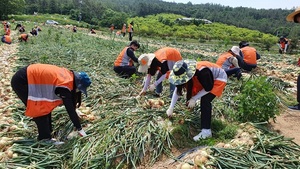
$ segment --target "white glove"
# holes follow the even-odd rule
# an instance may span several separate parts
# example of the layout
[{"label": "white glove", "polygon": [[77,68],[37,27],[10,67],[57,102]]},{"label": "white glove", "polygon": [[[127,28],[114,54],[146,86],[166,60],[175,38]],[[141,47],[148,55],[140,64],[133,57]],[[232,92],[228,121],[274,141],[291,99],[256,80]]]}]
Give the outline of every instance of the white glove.
[{"label": "white glove", "polygon": [[169,108],[166,112],[168,117],[171,117],[173,113],[173,108]]},{"label": "white glove", "polygon": [[156,87],[155,84],[151,84],[149,87],[150,92],[151,91],[154,91]]},{"label": "white glove", "polygon": [[194,108],[196,103],[196,99],[195,101],[192,97],[188,102],[188,108]]},{"label": "white glove", "polygon": [[81,111],[77,109],[75,110],[79,118],[81,118],[85,116],[86,118],[87,115],[81,112]]},{"label": "white glove", "polygon": [[82,137],[86,137],[87,135],[83,129],[82,129],[78,131],[78,134]]}]

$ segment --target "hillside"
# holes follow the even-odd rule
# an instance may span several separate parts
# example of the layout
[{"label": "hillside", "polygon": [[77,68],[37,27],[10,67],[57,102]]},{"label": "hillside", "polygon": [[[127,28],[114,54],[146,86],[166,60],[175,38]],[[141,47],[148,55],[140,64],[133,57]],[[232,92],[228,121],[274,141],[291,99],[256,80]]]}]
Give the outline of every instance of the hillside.
[{"label": "hillside", "polygon": [[42,13],[70,15],[73,20],[84,21],[92,25],[107,27],[112,23],[116,23],[119,27],[125,22],[133,17],[144,17],[150,15],[165,13],[171,13],[188,17],[207,19],[211,21],[235,26],[272,34],[276,36],[289,36],[291,31],[295,26],[294,24],[286,22],[285,17],[292,10],[278,9],[257,9],[240,7],[236,8],[212,4],[199,4],[195,5],[191,3],[186,3],[188,4],[166,2],[159,0],[84,0],[80,1],[66,0],[46,0],[40,1],[30,0],[24,1],[16,0],[12,0],[8,3],[4,3],[0,8],[0,20],[7,19],[8,14],[32,14],[35,12]]}]

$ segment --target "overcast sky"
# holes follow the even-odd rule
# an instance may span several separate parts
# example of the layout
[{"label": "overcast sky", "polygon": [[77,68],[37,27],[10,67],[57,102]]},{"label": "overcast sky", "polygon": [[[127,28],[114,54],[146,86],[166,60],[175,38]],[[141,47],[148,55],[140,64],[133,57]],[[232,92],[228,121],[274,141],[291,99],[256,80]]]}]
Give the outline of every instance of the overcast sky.
[{"label": "overcast sky", "polygon": [[225,6],[236,7],[241,7],[239,6],[245,7],[249,7],[259,9],[276,9],[280,8],[285,9],[293,9],[300,5],[300,0],[245,0],[247,1],[239,0],[162,0],[164,1],[180,3],[186,3],[190,2],[193,4],[203,4],[207,3],[220,4]]}]

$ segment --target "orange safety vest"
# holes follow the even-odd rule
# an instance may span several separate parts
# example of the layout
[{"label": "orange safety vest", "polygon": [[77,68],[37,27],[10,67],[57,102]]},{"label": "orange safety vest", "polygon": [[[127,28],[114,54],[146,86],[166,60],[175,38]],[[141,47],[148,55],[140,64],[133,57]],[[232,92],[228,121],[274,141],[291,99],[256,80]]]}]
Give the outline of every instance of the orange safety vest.
[{"label": "orange safety vest", "polygon": [[26,41],[28,37],[28,35],[26,34],[22,34],[21,33],[20,38]]},{"label": "orange safety vest", "polygon": [[168,70],[166,78],[167,76],[167,79],[169,75],[171,70],[172,70],[174,65],[177,61],[182,60],[182,57],[180,53],[177,49],[169,47],[165,47],[163,48],[162,48],[154,52],[155,56],[161,63],[165,61],[168,61],[168,65],[169,71]]},{"label": "orange safety vest", "polygon": [[10,44],[11,44],[12,40],[10,36],[6,35],[4,35],[4,39],[5,43]]},{"label": "orange safety vest", "polygon": [[128,32],[133,32],[132,27],[131,23],[130,25],[129,23]]},{"label": "orange safety vest", "polygon": [[11,32],[10,28],[6,28],[5,34],[9,36],[10,36]]},{"label": "orange safety vest", "polygon": [[126,52],[129,47],[125,47],[118,56],[114,63],[114,66],[133,66],[133,61],[127,54],[127,52]]},{"label": "orange safety vest", "polygon": [[123,25],[121,32],[124,33],[126,32],[126,27],[127,26]]},{"label": "orange safety vest", "polygon": [[58,87],[66,88],[71,91],[73,88],[74,76],[72,72],[65,68],[58,67],[54,65],[44,64],[33,64],[28,66],[27,70],[28,86],[28,94],[27,105],[25,115],[33,118],[43,116],[49,114],[55,108],[63,103],[62,99],[55,94],[55,89]]},{"label": "orange safety vest", "polygon": [[[285,39],[282,41],[280,41],[280,45],[283,50],[285,48],[285,44],[288,44],[289,46],[290,42],[290,40],[289,42],[287,38],[283,38]],[[286,42],[287,42],[288,43],[286,43]]]},{"label": "orange safety vest", "polygon": [[221,67],[223,67],[224,62],[228,59],[234,55],[230,54],[232,53],[226,52],[222,54],[221,54],[217,61],[216,62],[217,65]]},{"label": "orange safety vest", "polygon": [[[214,85],[211,91],[209,92],[216,96],[220,97],[226,85],[227,81],[227,77],[226,73],[221,67],[216,64],[206,61],[199,61],[201,62],[197,62],[197,64],[196,68],[199,70],[201,70],[206,67],[210,69],[212,72],[214,80]],[[203,89],[203,87],[199,81],[198,82],[197,76],[192,77],[193,83],[192,96],[198,95],[196,94]]]},{"label": "orange safety vest", "polygon": [[257,64],[256,53],[256,49],[252,47],[247,46],[242,48],[241,49],[241,50],[243,54],[244,58],[243,59],[245,63],[250,64]]}]

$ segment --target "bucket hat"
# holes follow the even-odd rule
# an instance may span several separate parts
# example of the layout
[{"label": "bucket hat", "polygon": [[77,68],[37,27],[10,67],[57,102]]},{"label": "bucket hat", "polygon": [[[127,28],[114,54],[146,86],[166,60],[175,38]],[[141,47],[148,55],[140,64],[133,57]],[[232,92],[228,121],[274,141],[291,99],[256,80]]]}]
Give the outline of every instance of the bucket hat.
[{"label": "bucket hat", "polygon": [[152,62],[155,57],[155,54],[151,53],[147,54],[142,54],[138,59],[140,66],[139,64],[138,72],[145,73],[146,73],[148,69],[149,69]]},{"label": "bucket hat", "polygon": [[290,13],[286,18],[287,21],[291,21],[294,22],[294,19],[295,15],[299,14],[300,12],[300,7],[299,7],[297,8],[296,8],[294,12]]},{"label": "bucket hat", "polygon": [[186,59],[188,60],[183,60],[177,61],[174,65],[169,77],[170,84],[171,83],[175,85],[180,85],[185,83],[189,81],[194,75],[196,71],[196,63],[198,63],[194,60],[192,60]]},{"label": "bucket hat", "polygon": [[91,81],[88,75],[84,72],[74,72],[75,82],[77,89],[81,91],[81,92],[85,94],[86,98],[87,96],[87,87],[89,87],[91,83]]}]

